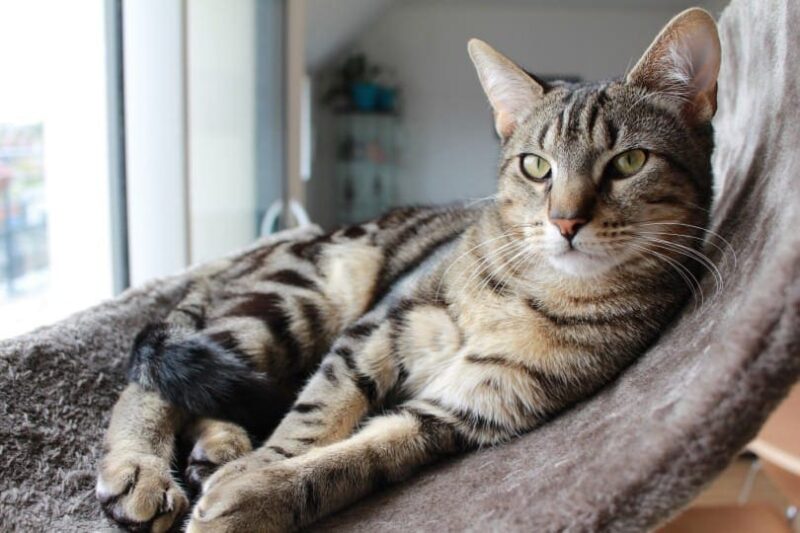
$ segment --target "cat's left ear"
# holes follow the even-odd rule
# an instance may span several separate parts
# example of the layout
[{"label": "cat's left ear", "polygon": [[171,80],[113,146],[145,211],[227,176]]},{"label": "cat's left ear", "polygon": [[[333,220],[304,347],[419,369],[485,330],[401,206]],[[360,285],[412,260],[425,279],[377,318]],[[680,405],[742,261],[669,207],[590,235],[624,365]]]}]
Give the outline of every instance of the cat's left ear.
[{"label": "cat's left ear", "polygon": [[468,44],[468,51],[477,71],[482,86],[494,111],[496,129],[501,138],[505,140],[513,133],[519,121],[529,114],[530,110],[544,94],[544,88],[522,69],[486,43],[478,39],[471,39]]},{"label": "cat's left ear", "polygon": [[665,26],[627,77],[627,84],[642,86],[650,90],[674,96],[685,102],[684,110],[688,119],[696,123],[709,122],[717,110],[716,93],[721,54],[719,38],[715,21],[707,11],[699,8],[690,8],[677,15]]}]

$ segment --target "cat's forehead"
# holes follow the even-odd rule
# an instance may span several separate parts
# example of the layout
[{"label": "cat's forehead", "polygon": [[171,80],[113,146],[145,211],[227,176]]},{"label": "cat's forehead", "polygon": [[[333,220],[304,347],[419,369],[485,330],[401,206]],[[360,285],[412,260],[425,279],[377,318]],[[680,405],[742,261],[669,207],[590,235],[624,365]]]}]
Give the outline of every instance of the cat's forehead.
[{"label": "cat's forehead", "polygon": [[615,109],[619,101],[626,100],[627,92],[624,83],[616,80],[601,82],[580,82],[576,83],[556,81],[548,83],[548,87],[539,105],[534,108],[527,122],[532,123],[555,120],[559,118],[576,120],[582,113],[595,109],[608,112]]},{"label": "cat's forehead", "polygon": [[533,108],[507,146],[507,150],[541,149],[567,151],[574,154],[585,152],[590,155],[605,150],[611,150],[625,139],[625,132],[634,132],[643,139],[654,140],[660,135],[658,125],[665,117],[671,120],[672,113],[665,113],[663,102],[654,94],[649,94],[644,89],[630,86],[619,80],[574,83],[560,82],[549,82],[547,91],[537,106]]}]

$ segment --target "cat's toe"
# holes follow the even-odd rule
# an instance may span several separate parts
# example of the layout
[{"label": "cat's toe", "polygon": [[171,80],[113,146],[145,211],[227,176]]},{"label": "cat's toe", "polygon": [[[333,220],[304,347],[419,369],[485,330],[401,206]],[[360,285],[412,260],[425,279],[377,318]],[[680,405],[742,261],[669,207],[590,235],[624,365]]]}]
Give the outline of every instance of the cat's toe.
[{"label": "cat's toe", "polygon": [[189,463],[186,468],[184,474],[184,480],[192,495],[197,495],[201,493],[203,484],[219,467],[220,465],[207,460],[190,458]]},{"label": "cat's toe", "polygon": [[222,431],[211,435],[206,435],[196,443],[190,455],[187,467],[184,473],[184,479],[193,494],[199,494],[202,490],[203,483],[216,471],[222,466],[250,452],[252,448],[246,432]]},{"label": "cat's toe", "polygon": [[250,438],[244,429],[234,424],[215,420],[209,420],[204,423],[189,457],[188,464],[184,474],[185,481],[194,494],[199,493],[205,480],[222,466],[249,453],[252,449]]},{"label": "cat's toe", "polygon": [[170,530],[187,511],[189,502],[184,492],[171,477],[169,465],[157,457],[144,455],[132,455],[119,460],[106,459],[101,466],[96,486],[96,496],[104,512],[109,518],[128,531],[147,532],[164,532]]}]

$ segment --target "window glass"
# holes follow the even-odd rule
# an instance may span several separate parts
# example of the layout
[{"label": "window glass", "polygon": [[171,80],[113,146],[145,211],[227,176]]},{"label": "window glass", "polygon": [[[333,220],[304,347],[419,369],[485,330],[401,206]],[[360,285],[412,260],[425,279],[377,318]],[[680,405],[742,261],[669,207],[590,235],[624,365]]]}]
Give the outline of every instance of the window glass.
[{"label": "window glass", "polygon": [[103,0],[68,2],[57,0],[0,0],[0,48],[4,55],[0,67],[0,243],[0,339],[58,319],[112,295],[109,195],[105,12]]}]

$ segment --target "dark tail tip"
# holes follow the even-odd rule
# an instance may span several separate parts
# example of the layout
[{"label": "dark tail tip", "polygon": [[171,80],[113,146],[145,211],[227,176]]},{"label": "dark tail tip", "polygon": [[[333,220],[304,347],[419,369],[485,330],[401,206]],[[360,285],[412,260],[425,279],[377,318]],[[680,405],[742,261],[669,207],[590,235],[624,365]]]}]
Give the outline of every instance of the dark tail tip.
[{"label": "dark tail tip", "polygon": [[129,364],[128,379],[148,390],[156,391],[168,402],[183,409],[193,415],[231,420],[243,426],[253,433],[262,434],[274,427],[288,407],[291,401],[264,373],[255,370],[235,354],[216,343],[201,332],[190,331],[163,323],[147,325],[136,337]]}]

